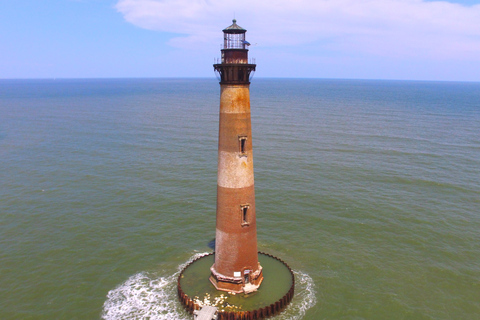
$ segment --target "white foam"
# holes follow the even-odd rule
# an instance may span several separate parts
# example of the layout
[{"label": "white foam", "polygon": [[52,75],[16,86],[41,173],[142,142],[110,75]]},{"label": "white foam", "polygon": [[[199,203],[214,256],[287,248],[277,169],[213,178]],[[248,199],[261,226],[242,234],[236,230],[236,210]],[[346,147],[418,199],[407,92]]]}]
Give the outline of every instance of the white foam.
[{"label": "white foam", "polygon": [[284,312],[274,319],[283,320],[298,320],[302,319],[305,315],[308,309],[312,308],[317,302],[313,279],[307,274],[300,271],[293,271],[295,275],[295,293],[292,301],[289,305]]},{"label": "white foam", "polygon": [[103,306],[102,319],[109,320],[129,319],[170,320],[191,320],[191,316],[185,312],[177,297],[177,279],[180,271],[184,269],[186,264],[207,253],[197,253],[191,257],[188,261],[178,267],[178,271],[169,276],[164,277],[160,277],[144,272],[133,275],[122,284],[116,288],[108,292],[106,301]]},{"label": "white foam", "polygon": [[122,319],[182,319],[181,315],[177,313],[175,294],[171,284],[173,279],[168,278],[152,279],[147,273],[139,273],[131,277],[120,286],[110,291],[107,295],[107,300],[104,304],[103,309],[102,318],[107,320]]},{"label": "white foam", "polygon": [[[177,297],[177,278],[180,271],[184,269],[187,264],[207,253],[197,253],[190,258],[187,262],[179,266],[177,272],[169,276],[164,277],[160,277],[144,272],[133,275],[122,284],[116,288],[108,292],[106,301],[103,306],[102,318],[106,320],[134,319],[138,320],[142,319],[157,320],[191,320],[192,316],[185,312]],[[313,280],[309,275],[299,271],[294,271],[296,280],[295,293],[293,300],[286,310],[275,319],[281,320],[298,320],[303,318],[307,310],[316,305],[316,299]]]}]

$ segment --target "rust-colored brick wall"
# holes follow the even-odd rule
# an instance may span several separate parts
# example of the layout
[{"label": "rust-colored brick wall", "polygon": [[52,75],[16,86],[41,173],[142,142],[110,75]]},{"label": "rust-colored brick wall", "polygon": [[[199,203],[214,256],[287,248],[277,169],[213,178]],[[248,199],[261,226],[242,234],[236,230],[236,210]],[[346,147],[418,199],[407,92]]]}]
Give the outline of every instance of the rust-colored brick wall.
[{"label": "rust-colored brick wall", "polygon": [[[241,292],[246,280],[254,285],[259,285],[263,277],[258,261],[253,160],[249,84],[221,84],[218,161],[217,200],[215,264],[212,268],[212,282],[218,289],[228,291]],[[240,139],[244,139],[243,146]]]}]

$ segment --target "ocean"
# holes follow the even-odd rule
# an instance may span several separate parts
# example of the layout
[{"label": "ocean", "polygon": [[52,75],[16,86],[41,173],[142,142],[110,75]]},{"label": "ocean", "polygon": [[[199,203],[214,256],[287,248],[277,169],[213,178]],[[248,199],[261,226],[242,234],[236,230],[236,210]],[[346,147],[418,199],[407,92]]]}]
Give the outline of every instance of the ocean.
[{"label": "ocean", "polygon": [[[251,83],[251,104],[259,249],[285,260],[296,273],[296,294],[290,306],[277,319],[480,319],[480,83],[445,82],[258,78]],[[200,254],[212,251],[208,245],[215,235],[216,186],[219,83],[214,79],[100,79],[0,80],[0,319],[190,319],[176,299],[176,278],[180,268]]]}]

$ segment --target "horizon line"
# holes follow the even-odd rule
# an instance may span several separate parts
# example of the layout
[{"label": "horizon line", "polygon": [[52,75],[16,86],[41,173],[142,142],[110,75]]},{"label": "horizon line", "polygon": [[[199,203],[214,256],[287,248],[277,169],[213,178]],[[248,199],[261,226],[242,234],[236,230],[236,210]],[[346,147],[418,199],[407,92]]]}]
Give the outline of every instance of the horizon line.
[{"label": "horizon line", "polygon": [[[34,80],[47,80],[51,81],[62,80],[131,80],[138,79],[136,80],[145,79],[209,79],[217,81],[216,77],[197,76],[189,77],[164,77],[161,76],[157,77],[49,77],[7,78],[0,78],[0,81],[11,81]],[[255,77],[255,79],[272,79],[309,80],[347,80],[370,81],[392,81],[425,82],[447,82],[470,83],[480,83],[480,80],[443,80],[421,79],[403,79],[381,78],[338,78],[306,77]]]}]

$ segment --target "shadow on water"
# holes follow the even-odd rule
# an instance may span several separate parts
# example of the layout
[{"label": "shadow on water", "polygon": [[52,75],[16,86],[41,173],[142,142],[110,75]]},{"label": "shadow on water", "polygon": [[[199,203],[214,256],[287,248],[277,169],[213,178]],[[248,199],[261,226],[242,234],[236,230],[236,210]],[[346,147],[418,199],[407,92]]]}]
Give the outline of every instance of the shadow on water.
[{"label": "shadow on water", "polygon": [[207,246],[211,249],[215,250],[215,238],[213,239],[212,240],[208,242]]}]

